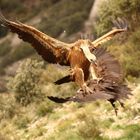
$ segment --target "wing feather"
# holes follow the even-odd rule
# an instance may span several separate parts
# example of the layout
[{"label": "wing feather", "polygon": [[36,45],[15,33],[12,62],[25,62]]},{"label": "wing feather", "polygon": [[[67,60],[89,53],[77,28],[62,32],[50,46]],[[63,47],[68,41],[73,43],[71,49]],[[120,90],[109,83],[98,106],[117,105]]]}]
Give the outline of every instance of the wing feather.
[{"label": "wing feather", "polygon": [[107,42],[107,41],[112,39],[115,35],[120,33],[123,32],[127,31],[127,29],[126,28],[122,29],[114,29],[106,34],[102,36],[91,43],[95,46],[93,47],[98,47],[99,46],[105,42]]},{"label": "wing feather", "polygon": [[97,47],[103,43],[113,38],[115,35],[120,33],[123,32],[127,31],[128,27],[128,25],[127,21],[123,18],[123,19],[118,17],[117,19],[112,21],[115,26],[115,28],[111,31],[99,38],[92,42],[95,47]]},{"label": "wing feather", "polygon": [[42,56],[43,59],[50,63],[58,63],[64,65],[68,65],[68,63],[66,58],[68,54],[68,52],[71,46],[70,44],[64,43],[49,36],[41,32],[35,28],[19,22],[15,22],[8,20],[1,14],[0,15],[0,22],[5,26],[11,30],[11,32],[18,34],[19,38],[31,44],[38,53],[38,54]]},{"label": "wing feather", "polygon": [[100,47],[98,48],[93,52],[97,58],[97,66],[94,66],[96,74],[97,74],[97,77],[101,77],[105,80],[112,80],[110,81],[119,83],[122,82],[123,78],[123,73],[120,65],[117,59],[104,48]]}]

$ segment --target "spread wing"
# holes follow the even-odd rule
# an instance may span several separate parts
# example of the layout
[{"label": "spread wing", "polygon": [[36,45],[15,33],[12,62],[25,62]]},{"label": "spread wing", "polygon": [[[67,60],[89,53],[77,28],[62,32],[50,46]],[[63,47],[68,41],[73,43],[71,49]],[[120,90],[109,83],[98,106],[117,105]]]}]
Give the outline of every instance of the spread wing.
[{"label": "spread wing", "polygon": [[99,48],[95,48],[97,49],[93,52],[94,54],[97,58],[97,65],[93,65],[95,73],[96,73],[96,77],[99,77],[103,79],[104,80],[109,80],[116,83],[121,83],[123,79],[123,74],[122,69],[117,59],[104,48],[100,47]]},{"label": "spread wing", "polygon": [[31,44],[38,53],[38,54],[42,56],[43,59],[50,63],[58,63],[62,65],[69,65],[66,58],[69,50],[71,46],[70,44],[64,43],[53,38],[41,32],[35,28],[19,22],[13,22],[9,20],[7,20],[1,13],[0,15],[0,21],[2,24],[3,25],[11,30],[11,32],[18,34],[19,38]]},{"label": "spread wing", "polygon": [[106,42],[111,39],[117,34],[124,32],[126,32],[128,27],[127,26],[126,20],[124,19],[122,20],[121,18],[117,18],[117,20],[113,21],[113,23],[116,27],[116,29],[114,29],[104,35],[92,42],[92,44],[96,47],[97,47],[104,43],[105,42]]}]

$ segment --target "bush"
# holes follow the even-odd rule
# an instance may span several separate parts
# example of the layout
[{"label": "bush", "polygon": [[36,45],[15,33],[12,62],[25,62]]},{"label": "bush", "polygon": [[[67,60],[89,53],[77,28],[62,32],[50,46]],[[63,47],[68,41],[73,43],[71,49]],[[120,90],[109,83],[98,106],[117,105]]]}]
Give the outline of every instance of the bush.
[{"label": "bush", "polygon": [[133,30],[137,28],[135,27],[139,27],[140,17],[140,1],[138,0],[117,0],[111,1],[113,0],[107,0],[109,1],[104,1],[100,8],[99,13],[99,17],[96,26],[96,31],[99,37],[99,35],[101,35],[110,30],[113,26],[112,20],[114,20],[118,17],[122,18],[122,17],[126,19],[129,23],[129,27]]},{"label": "bush", "polygon": [[27,117],[22,117],[18,118],[15,122],[15,123],[18,128],[19,129],[23,129],[27,128],[28,125],[30,121]]},{"label": "bush", "polygon": [[118,41],[114,43],[117,44],[117,45],[112,44],[114,45],[110,46],[109,50],[118,58],[122,65],[123,70],[126,76],[130,78],[129,79],[133,79],[133,83],[135,78],[131,78],[133,77],[137,77],[137,79],[140,75],[140,63],[139,59],[140,53],[140,42],[139,38],[140,34],[139,27],[138,30],[134,32],[133,31],[129,37],[128,35],[128,38],[123,44],[119,45],[118,44]]},{"label": "bush", "polygon": [[[140,17],[140,1],[138,0],[117,0],[111,1],[113,0],[108,0],[103,3],[99,11],[99,18],[98,20],[95,28],[96,28],[97,35],[99,36],[103,34],[112,29],[113,25],[112,20],[114,20],[118,18],[116,17],[124,18],[127,20],[129,29],[127,33],[122,35],[121,40],[118,38],[115,39],[112,46],[109,48],[112,53],[116,55],[116,56],[120,61],[124,70],[124,74],[125,72],[126,76],[139,77],[140,75],[140,65],[139,61],[140,51],[140,45],[139,47],[140,41],[139,37],[140,35],[139,27]],[[115,46],[114,44],[115,42]]]},{"label": "bush", "polygon": [[80,126],[78,128],[78,135],[82,137],[84,140],[95,139],[100,139],[101,137],[100,138],[101,130],[100,132],[99,127],[96,120],[91,116],[88,115],[89,117],[86,116],[86,114],[79,114],[78,117],[79,117],[79,121],[81,122]]},{"label": "bush", "polygon": [[42,117],[49,113],[52,113],[53,111],[54,106],[55,107],[54,103],[49,100],[50,101],[46,101],[44,102],[39,105],[38,105],[36,113],[38,116]]},{"label": "bush", "polygon": [[15,94],[16,101],[23,105],[27,105],[32,102],[35,101],[39,100],[43,100],[43,94],[41,92],[40,83],[39,85],[40,80],[41,70],[43,66],[43,62],[39,62],[36,60],[28,59],[22,63],[17,71],[17,73],[15,77],[9,81],[8,87],[17,94]]},{"label": "bush", "polygon": [[18,107],[20,106],[17,107],[15,103],[14,97],[11,95],[4,95],[4,94],[0,96],[0,121],[4,119],[11,119],[16,115],[19,113]]},{"label": "bush", "polygon": [[140,138],[140,133],[139,132],[140,128],[139,124],[129,124],[131,125],[123,126],[124,131],[125,129],[124,134],[119,138],[115,140],[125,140],[123,139],[130,140],[139,140]]}]

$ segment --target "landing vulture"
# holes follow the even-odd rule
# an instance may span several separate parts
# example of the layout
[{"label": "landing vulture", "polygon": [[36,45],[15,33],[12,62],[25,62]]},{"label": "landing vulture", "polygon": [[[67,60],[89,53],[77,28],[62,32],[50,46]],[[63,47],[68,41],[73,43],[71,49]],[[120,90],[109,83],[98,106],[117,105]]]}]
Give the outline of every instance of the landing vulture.
[{"label": "landing vulture", "polygon": [[37,51],[39,55],[41,55],[44,60],[50,63],[57,63],[61,65],[71,66],[70,67],[71,71],[69,75],[57,81],[56,80],[56,84],[59,84],[70,81],[74,81],[78,84],[80,88],[82,88],[84,93],[92,93],[92,91],[86,84],[87,79],[88,81],[89,73],[89,68],[92,61],[93,64],[97,60],[95,55],[90,51],[92,51],[102,43],[110,39],[115,35],[122,32],[126,31],[126,29],[115,29],[94,41],[93,42],[89,40],[82,40],[82,39],[70,44],[62,42],[45,34],[33,27],[22,23],[20,22],[14,22],[7,19],[1,14],[0,15],[0,21],[2,25],[10,29],[11,32],[18,34],[19,38],[31,44],[32,47]]}]

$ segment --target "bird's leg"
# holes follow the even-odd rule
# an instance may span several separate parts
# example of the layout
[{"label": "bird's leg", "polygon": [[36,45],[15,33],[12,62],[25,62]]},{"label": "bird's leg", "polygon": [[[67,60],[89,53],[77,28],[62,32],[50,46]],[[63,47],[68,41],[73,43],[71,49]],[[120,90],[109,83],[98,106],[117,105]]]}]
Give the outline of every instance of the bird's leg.
[{"label": "bird's leg", "polygon": [[96,65],[93,63],[91,63],[90,67],[90,71],[92,79],[97,81],[97,84],[99,84],[99,82],[104,78],[100,77],[97,77],[96,71],[95,68],[96,70]]},{"label": "bird's leg", "polygon": [[122,108],[125,108],[124,103],[120,101],[119,102]]},{"label": "bird's leg", "polygon": [[93,93],[93,92],[87,85],[84,80],[84,74],[82,69],[77,67],[75,67],[72,71],[74,72],[72,73],[76,83],[82,88],[78,91],[80,92],[82,90],[84,95]]},{"label": "bird's leg", "polygon": [[88,94],[92,94],[94,92],[86,85],[88,84],[84,83],[81,88],[82,88],[83,92],[83,94],[84,96]]},{"label": "bird's leg", "polygon": [[113,99],[109,99],[111,100],[108,100],[111,104],[115,111],[116,117],[117,115],[118,108],[116,107],[114,102],[116,101]]}]

